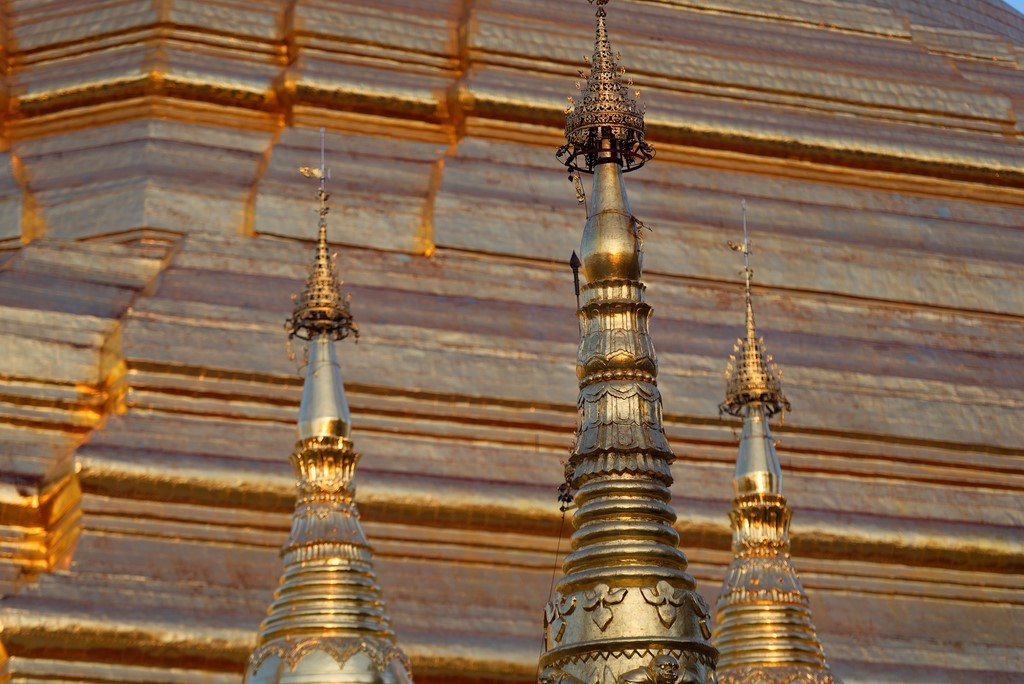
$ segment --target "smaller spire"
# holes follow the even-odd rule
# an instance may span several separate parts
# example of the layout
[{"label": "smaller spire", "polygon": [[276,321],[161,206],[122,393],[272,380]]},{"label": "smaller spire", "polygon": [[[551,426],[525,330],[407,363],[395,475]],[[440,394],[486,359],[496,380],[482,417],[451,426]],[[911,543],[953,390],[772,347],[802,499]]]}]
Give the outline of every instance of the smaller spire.
[{"label": "smaller spire", "polygon": [[726,373],[728,379],[725,400],[719,407],[720,412],[742,418],[746,406],[755,403],[762,404],[768,417],[790,409],[790,405],[781,388],[781,373],[766,350],[763,339],[757,336],[753,312],[751,286],[753,271],[750,266],[751,246],[747,230],[745,198],[742,202],[744,238],[742,245],[728,242],[730,248],[743,254],[745,267],[743,271],[746,315],[745,337],[737,339]]},{"label": "smaller spire", "polygon": [[717,666],[719,684],[841,684],[830,670],[812,619],[809,601],[791,560],[789,531],[792,514],[782,490],[782,473],[769,425],[769,417],[791,407],[782,393],[778,372],[756,334],[752,310],[750,257],[752,252],[746,226],[746,205],[743,201],[744,237],[743,245],[728,244],[734,250],[743,252],[745,267],[746,337],[739,341],[728,375],[727,396],[719,411],[744,418],[733,481],[734,495],[730,517],[733,555],[717,603],[717,624],[712,641],[722,654]]},{"label": "smaller spire", "polygon": [[358,337],[358,329],[352,319],[348,299],[341,294],[341,282],[337,274],[336,265],[329,251],[326,218],[329,211],[328,201],[330,196],[326,191],[326,182],[330,173],[325,164],[325,128],[320,128],[321,164],[319,168],[302,167],[298,170],[304,177],[319,179],[318,197],[320,202],[320,213],[318,243],[313,265],[307,278],[303,292],[298,296],[293,314],[286,323],[290,338],[295,337],[309,341],[321,333],[325,333],[339,341],[351,335]]},{"label": "smaller spire", "polygon": [[329,210],[325,183],[329,173],[325,163],[325,129],[321,127],[321,168],[303,167],[299,170],[305,177],[319,179],[320,218],[318,242],[313,264],[302,293],[298,296],[294,312],[286,324],[290,336],[311,341],[308,351],[308,361],[298,424],[299,439],[319,437],[350,437],[351,419],[334,342],[350,335],[358,336],[358,330],[352,319],[347,298],[342,295],[334,259],[330,255],[326,235],[326,217]]},{"label": "smaller spire", "polygon": [[299,169],[307,177],[319,179],[320,219],[316,257],[304,290],[287,325],[290,336],[310,341],[298,423],[298,440],[290,457],[299,490],[289,537],[281,552],[285,568],[268,615],[260,627],[259,645],[252,654],[243,680],[244,684],[293,684],[305,682],[412,684],[410,663],[397,642],[374,570],[372,550],[359,521],[354,478],[359,457],[351,442],[351,418],[334,342],[356,332],[326,241],[327,194],[325,190],[324,133],[321,127],[321,167]]},{"label": "smaller spire", "polygon": [[[582,92],[578,98],[569,98],[565,131],[567,144],[558,150],[556,157],[573,172],[593,173],[596,166],[611,161],[619,163],[625,172],[640,168],[655,155],[654,148],[645,141],[644,108],[638,103],[639,91],[629,92],[632,81],[623,82],[624,68],[618,64],[618,56],[612,50],[607,31],[605,6],[610,0],[587,0],[598,5],[595,45],[589,75],[581,71],[581,77],[586,77],[586,84],[576,83]],[[612,145],[602,145],[602,140],[612,140]]]}]

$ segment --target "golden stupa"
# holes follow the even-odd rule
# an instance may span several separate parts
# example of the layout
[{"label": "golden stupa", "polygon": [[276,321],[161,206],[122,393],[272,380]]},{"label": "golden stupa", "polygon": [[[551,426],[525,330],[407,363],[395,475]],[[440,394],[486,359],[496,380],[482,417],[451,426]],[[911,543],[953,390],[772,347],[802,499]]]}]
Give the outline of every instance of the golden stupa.
[{"label": "golden stupa", "polygon": [[734,497],[730,514],[734,557],[728,568],[717,603],[717,622],[712,641],[721,651],[718,669],[718,684],[839,684],[839,679],[832,674],[811,616],[809,601],[790,556],[790,528],[792,513],[782,492],[782,472],[768,420],[791,409],[781,387],[781,375],[756,331],[751,290],[753,271],[750,265],[751,245],[747,232],[744,200],[744,241],[729,246],[744,254],[745,335],[737,340],[727,373],[726,397],[719,411],[742,419],[743,425],[733,482]]},{"label": "golden stupa", "polygon": [[[567,108],[566,143],[558,152],[576,185],[587,216],[578,258],[573,252],[572,267],[583,269],[578,313],[580,337],[576,368],[579,389],[577,433],[566,468],[566,492],[574,492],[572,551],[564,561],[562,576],[544,612],[545,650],[539,661],[539,684],[713,683],[717,653],[710,643],[710,608],[698,592],[673,524],[677,515],[670,505],[673,455],[662,422],[662,400],[657,385],[658,364],[649,329],[652,307],[644,300],[642,226],[630,208],[623,173],[637,169],[654,156],[654,148],[646,142],[643,110],[623,81],[624,71],[611,48],[606,25],[606,0],[597,0],[596,41],[585,84]],[[588,198],[578,174],[593,174],[593,188]]]},{"label": "golden stupa", "polygon": [[[550,152],[564,142],[565,91],[595,28],[584,0],[253,0],[0,1],[0,377],[0,630],[5,678],[15,682],[239,684],[272,601],[295,508],[295,476],[289,464],[304,381],[286,355],[280,320],[307,278],[316,215],[307,181],[294,172],[319,154],[319,128],[325,127],[337,202],[326,230],[360,325],[360,343],[344,346],[345,396],[357,421],[359,509],[395,634],[420,684],[535,681],[543,651],[541,613],[566,546],[555,494],[577,412],[575,297],[568,259],[584,216]],[[657,345],[664,434],[676,458],[671,502],[689,576],[712,608],[731,561],[730,494],[737,454],[731,421],[714,418],[721,395],[721,350],[734,333],[742,296],[735,268],[721,255],[742,196],[758,206],[758,331],[771,340],[796,411],[774,432],[794,516],[791,549],[832,673],[846,682],[957,683],[1011,680],[1024,670],[1022,525],[1024,273],[1024,97],[1021,93],[1024,18],[997,0],[663,0],[618,0],[609,7],[615,40],[647,105],[645,140],[658,147],[657,163],[630,177],[629,196],[649,245],[642,267]]]},{"label": "golden stupa", "polygon": [[298,438],[291,460],[297,479],[298,498],[293,516],[291,533],[282,550],[285,568],[277,594],[260,631],[260,644],[251,656],[243,681],[249,684],[312,684],[319,681],[337,684],[411,684],[410,665],[404,653],[398,648],[374,570],[372,552],[358,518],[353,477],[359,457],[351,442],[352,422],[334,342],[356,333],[347,300],[342,296],[338,275],[327,244],[327,170],[323,155],[324,132],[321,128],[321,168],[302,167],[302,174],[319,179],[320,218],[317,248],[312,268],[287,326],[289,337],[309,341],[306,369],[298,422]]}]

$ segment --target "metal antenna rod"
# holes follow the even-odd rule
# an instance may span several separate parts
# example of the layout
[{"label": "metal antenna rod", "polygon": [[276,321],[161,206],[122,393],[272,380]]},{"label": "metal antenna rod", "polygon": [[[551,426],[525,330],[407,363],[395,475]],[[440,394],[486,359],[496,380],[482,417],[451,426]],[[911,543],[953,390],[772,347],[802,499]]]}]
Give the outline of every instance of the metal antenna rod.
[{"label": "metal antenna rod", "polygon": [[327,198],[326,191],[326,174],[325,151],[325,127],[320,127],[320,143],[321,161],[319,177],[320,185],[319,194],[321,202],[321,222],[324,223],[327,211],[326,202]]},{"label": "metal antenna rod", "polygon": [[742,244],[736,244],[731,241],[727,241],[729,248],[742,253],[744,258],[744,289],[746,298],[749,303],[751,297],[751,284],[753,272],[750,266],[750,257],[752,253],[752,247],[749,237],[747,228],[746,207],[746,200],[742,198],[741,203],[742,210],[743,232],[744,237]]},{"label": "metal antenna rod", "polygon": [[305,178],[316,178],[319,182],[318,196],[320,200],[320,223],[321,241],[325,241],[326,227],[326,216],[330,210],[326,203],[329,197],[326,191],[326,181],[329,177],[330,171],[326,166],[325,137],[326,132],[324,127],[320,127],[320,142],[321,162],[319,168],[304,167],[300,167],[299,171]]},{"label": "metal antenna rod", "polygon": [[750,267],[751,244],[748,235],[746,202],[745,198],[741,200],[743,229],[744,239],[742,251],[744,256],[745,292],[748,299],[750,298],[750,294],[752,271]]}]

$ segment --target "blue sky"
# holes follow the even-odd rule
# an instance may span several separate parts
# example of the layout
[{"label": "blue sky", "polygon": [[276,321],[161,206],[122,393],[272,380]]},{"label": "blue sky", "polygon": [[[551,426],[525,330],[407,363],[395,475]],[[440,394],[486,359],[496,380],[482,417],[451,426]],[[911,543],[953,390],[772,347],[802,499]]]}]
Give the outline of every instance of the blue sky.
[{"label": "blue sky", "polygon": [[1024,12],[1024,0],[1003,0],[1013,7],[1019,11]]}]

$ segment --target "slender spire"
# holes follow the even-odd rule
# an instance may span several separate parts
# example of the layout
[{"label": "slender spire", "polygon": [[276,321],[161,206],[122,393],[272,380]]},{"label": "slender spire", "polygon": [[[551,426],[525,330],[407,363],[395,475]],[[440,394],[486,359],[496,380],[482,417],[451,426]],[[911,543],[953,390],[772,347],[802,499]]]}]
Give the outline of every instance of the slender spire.
[{"label": "slender spire", "polygon": [[789,530],[792,513],[782,492],[782,474],[768,422],[772,415],[791,408],[782,392],[780,376],[755,331],[751,292],[751,245],[746,228],[746,208],[744,200],[744,240],[742,245],[728,244],[731,248],[744,254],[746,338],[739,340],[727,374],[726,399],[719,411],[743,418],[743,428],[733,483],[735,497],[730,514],[734,557],[728,569],[718,601],[718,624],[712,640],[721,652],[718,668],[719,684],[833,684],[839,681],[831,673],[813,623],[808,599],[790,558]]},{"label": "slender spire", "polygon": [[578,315],[582,334],[577,359],[579,424],[566,475],[574,496],[572,552],[564,559],[564,574],[544,614],[545,642],[537,679],[543,684],[612,684],[678,682],[705,684],[713,679],[717,653],[710,643],[710,609],[697,591],[673,524],[677,518],[670,504],[673,456],[662,426],[662,400],[656,383],[657,361],[649,333],[650,306],[645,302],[642,278],[642,225],[631,212],[623,179],[624,171],[637,168],[654,155],[644,138],[643,113],[621,83],[621,73],[607,38],[605,0],[597,0],[597,38],[586,90],[569,107],[566,129],[567,144],[557,155],[570,170],[570,178],[581,172],[594,174],[593,190],[579,258],[584,278]]},{"label": "slender spire", "polygon": [[267,619],[261,624],[259,645],[250,657],[244,681],[249,684],[277,684],[319,681],[335,684],[411,684],[409,661],[396,643],[374,571],[372,552],[361,526],[355,500],[354,472],[359,458],[350,441],[351,421],[334,342],[356,332],[326,240],[327,197],[322,128],[320,169],[300,168],[304,176],[319,179],[320,225],[316,255],[306,285],[287,324],[289,336],[311,341],[298,423],[298,440],[290,459],[297,478],[298,496],[289,537],[282,550],[284,571]]},{"label": "slender spire", "polygon": [[719,407],[721,412],[739,417],[743,415],[745,407],[754,402],[762,403],[769,417],[789,409],[789,404],[781,390],[781,374],[765,348],[763,339],[757,336],[752,303],[751,284],[753,273],[750,263],[752,252],[747,230],[746,213],[746,199],[742,203],[744,240],[742,244],[728,243],[730,248],[744,255],[744,283],[746,322],[744,338],[738,338],[726,372],[728,379],[725,401]]},{"label": "slender spire", "polygon": [[287,322],[289,336],[309,340],[322,332],[339,341],[350,335],[358,336],[358,330],[352,319],[348,300],[341,295],[341,282],[338,277],[335,263],[330,254],[327,239],[327,216],[329,212],[328,202],[330,197],[326,190],[326,184],[330,171],[326,166],[324,140],[325,130],[321,127],[321,163],[319,168],[301,167],[299,170],[302,176],[319,180],[318,198],[320,203],[318,241],[313,263],[303,291],[298,297],[293,313]]}]

